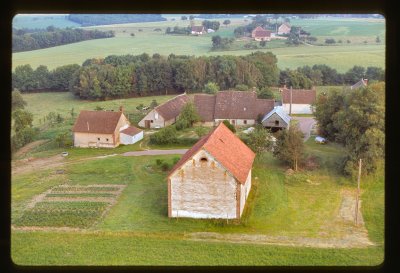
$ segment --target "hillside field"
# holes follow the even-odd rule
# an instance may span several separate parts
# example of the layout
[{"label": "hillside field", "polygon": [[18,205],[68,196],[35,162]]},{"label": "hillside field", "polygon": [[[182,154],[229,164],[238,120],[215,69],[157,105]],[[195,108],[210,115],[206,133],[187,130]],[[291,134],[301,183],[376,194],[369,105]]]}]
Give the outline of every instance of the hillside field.
[{"label": "hillside field", "polygon": [[[88,58],[101,58],[111,54],[120,55],[127,54],[138,55],[144,52],[150,54],[158,53],[162,55],[176,54],[181,55],[209,56],[214,55],[246,55],[257,50],[270,51],[278,56],[278,65],[281,69],[288,68],[294,68],[305,65],[326,64],[336,69],[340,72],[344,72],[355,65],[384,67],[385,45],[385,21],[339,20],[294,20],[293,24],[302,26],[314,36],[318,37],[318,42],[323,43],[326,38],[342,39],[343,43],[330,46],[310,46],[304,45],[296,47],[276,47],[276,42],[267,43],[267,47],[254,50],[241,50],[211,51],[211,36],[218,35],[225,37],[233,37],[233,31],[237,26],[247,24],[243,19],[231,19],[232,23],[226,27],[221,24],[224,20],[220,19],[221,25],[217,32],[199,36],[165,35],[165,28],[177,26],[183,27],[188,25],[188,21],[177,20],[160,22],[123,24],[91,27],[101,30],[112,30],[116,31],[116,37],[106,39],[85,41],[77,43],[50,48],[18,53],[14,53],[12,59],[13,68],[19,65],[28,64],[35,68],[40,65],[46,65],[50,69],[67,64],[75,63],[80,64]],[[378,44],[374,41],[378,35],[383,42]],[[200,24],[201,20],[195,20],[196,25]],[[162,31],[155,31],[158,27]],[[346,43],[348,39],[352,43]]]}]

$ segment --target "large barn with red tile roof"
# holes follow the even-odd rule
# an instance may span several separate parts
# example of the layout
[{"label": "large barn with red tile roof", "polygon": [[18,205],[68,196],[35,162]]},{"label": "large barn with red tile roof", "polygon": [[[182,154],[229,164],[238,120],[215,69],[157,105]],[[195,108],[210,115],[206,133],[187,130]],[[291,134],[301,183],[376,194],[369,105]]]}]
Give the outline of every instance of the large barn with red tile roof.
[{"label": "large barn with red tile roof", "polygon": [[109,111],[81,111],[72,129],[74,137],[74,147],[93,147],[114,148],[121,144],[132,144],[143,138],[143,131],[131,125],[125,116],[122,111],[117,112]]},{"label": "large barn with red tile roof", "polygon": [[140,127],[147,128],[162,128],[175,123],[177,118],[181,111],[184,105],[189,101],[189,97],[185,93],[180,95],[179,95],[158,106],[149,112],[138,124]]},{"label": "large barn with red tile roof", "polygon": [[168,217],[206,218],[239,219],[242,214],[249,193],[251,188],[251,172],[252,166],[255,156],[254,152],[249,148],[222,123],[207,135],[202,138],[188,151],[183,156],[172,169],[168,177]]}]

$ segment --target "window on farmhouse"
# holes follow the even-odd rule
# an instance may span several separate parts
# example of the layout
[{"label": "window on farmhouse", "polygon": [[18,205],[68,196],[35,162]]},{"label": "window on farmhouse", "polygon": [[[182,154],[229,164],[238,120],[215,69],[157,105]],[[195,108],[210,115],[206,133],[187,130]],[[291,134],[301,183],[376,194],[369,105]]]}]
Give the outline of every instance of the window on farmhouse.
[{"label": "window on farmhouse", "polygon": [[245,123],[243,124],[247,124],[247,120],[242,121]]},{"label": "window on farmhouse", "polygon": [[151,120],[151,124],[152,123],[155,121]]},{"label": "window on farmhouse", "polygon": [[98,141],[100,141],[100,138],[97,138]]},{"label": "window on farmhouse", "polygon": [[200,160],[201,163],[204,163],[208,162],[208,159],[204,157],[203,156]]},{"label": "window on farmhouse", "polygon": [[109,140],[107,137],[106,139],[107,143]]}]

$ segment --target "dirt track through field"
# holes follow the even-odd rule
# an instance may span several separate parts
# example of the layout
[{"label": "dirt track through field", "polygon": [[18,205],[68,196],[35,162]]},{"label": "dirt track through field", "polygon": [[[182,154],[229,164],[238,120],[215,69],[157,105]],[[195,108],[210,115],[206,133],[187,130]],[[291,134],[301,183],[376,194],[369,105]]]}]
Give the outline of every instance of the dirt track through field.
[{"label": "dirt track through field", "polygon": [[240,243],[287,246],[325,248],[362,248],[375,245],[369,240],[367,231],[363,223],[361,212],[357,215],[361,219],[358,226],[354,226],[355,206],[355,196],[353,192],[349,191],[342,191],[342,200],[339,211],[332,223],[329,223],[322,228],[329,233],[329,230],[336,229],[339,221],[341,234],[346,234],[339,237],[317,237],[315,238],[299,236],[272,236],[260,234],[224,234],[212,232],[200,232],[190,233],[186,235],[186,239],[197,241]]}]

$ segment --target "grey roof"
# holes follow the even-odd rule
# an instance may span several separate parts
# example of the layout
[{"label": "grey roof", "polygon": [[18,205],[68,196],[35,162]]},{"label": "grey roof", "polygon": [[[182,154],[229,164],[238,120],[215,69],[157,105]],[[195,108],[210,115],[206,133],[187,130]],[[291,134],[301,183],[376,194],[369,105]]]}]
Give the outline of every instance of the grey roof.
[{"label": "grey roof", "polygon": [[367,85],[367,81],[366,79],[362,79],[350,87],[352,89],[356,89],[362,87],[366,87]]},{"label": "grey roof", "polygon": [[281,117],[288,125],[290,123],[291,117],[285,113],[283,107],[281,106],[275,106],[270,112],[266,114],[262,120],[262,122],[263,122],[270,117],[275,113]]}]

